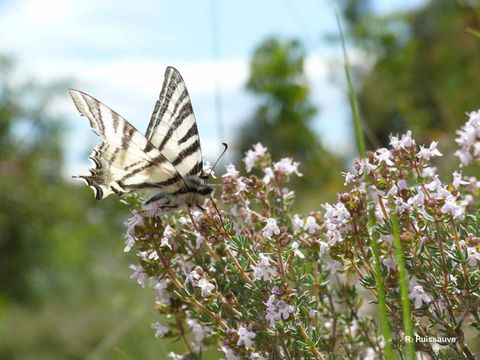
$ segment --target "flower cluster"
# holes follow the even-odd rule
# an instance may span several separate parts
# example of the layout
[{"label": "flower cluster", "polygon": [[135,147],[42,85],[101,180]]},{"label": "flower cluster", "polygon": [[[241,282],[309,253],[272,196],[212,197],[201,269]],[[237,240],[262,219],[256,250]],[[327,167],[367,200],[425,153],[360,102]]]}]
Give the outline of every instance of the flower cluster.
[{"label": "flower cluster", "polygon": [[480,110],[471,112],[472,113],[468,114],[469,118],[467,122],[461,129],[457,131],[458,136],[456,139],[456,141],[461,148],[454,153],[460,160],[462,166],[469,165],[474,160],[478,160],[480,157]]},{"label": "flower cluster", "polygon": [[[137,206],[127,224],[125,251],[136,249],[139,261],[131,266],[133,279],[143,286],[150,285],[154,290],[157,310],[166,317],[166,322],[154,322],[155,337],[182,338],[187,352],[183,355],[171,354],[172,358],[181,359],[214,346],[228,359],[326,358],[328,353],[337,353],[342,358],[382,358],[385,342],[377,336],[377,320],[367,315],[369,306],[363,299],[375,299],[377,292],[374,278],[376,257],[369,245],[372,239],[378,244],[381,274],[385,287],[385,297],[393,329],[392,347],[400,352],[404,343],[399,288],[399,275],[393,242],[392,217],[397,218],[410,287],[409,299],[412,306],[416,333],[423,337],[442,335],[455,336],[457,341],[438,348],[428,343],[418,344],[417,350],[431,356],[460,354],[468,358],[471,353],[466,341],[465,327],[480,329],[479,299],[480,275],[480,214],[477,210],[480,182],[474,178],[465,178],[457,171],[445,180],[438,175],[431,161],[442,156],[435,142],[419,148],[409,132],[401,136],[391,136],[389,148],[379,149],[356,161],[352,170],[344,174],[347,190],[339,195],[336,203],[323,205],[307,214],[296,214],[293,210],[295,193],[286,187],[291,176],[301,176],[298,163],[288,158],[273,163],[266,148],[259,143],[247,152],[244,160],[248,176],[244,176],[230,163],[222,177],[221,199],[216,203],[206,202],[204,212],[195,210],[164,214],[158,208]],[[475,112],[459,134],[464,138],[459,144],[468,151],[476,152],[469,133],[480,116]]]}]

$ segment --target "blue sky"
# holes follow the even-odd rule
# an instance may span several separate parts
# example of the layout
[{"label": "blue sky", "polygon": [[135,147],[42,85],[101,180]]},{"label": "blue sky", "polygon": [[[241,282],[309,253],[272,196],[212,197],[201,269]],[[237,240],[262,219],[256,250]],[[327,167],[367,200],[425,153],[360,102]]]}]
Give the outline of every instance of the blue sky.
[{"label": "blue sky", "polygon": [[[84,91],[99,99],[125,117],[141,131],[146,128],[153,106],[161,87],[165,66],[170,65],[177,67],[183,75],[190,93],[197,118],[205,156],[213,160],[221,148],[220,143],[225,140],[235,147],[235,135],[239,126],[253,112],[257,100],[243,90],[248,73],[248,63],[256,45],[270,35],[298,37],[304,41],[309,52],[305,68],[312,87],[312,99],[321,110],[314,122],[314,130],[328,148],[347,154],[352,152],[348,104],[343,86],[343,70],[339,45],[326,44],[322,39],[326,33],[336,33],[334,2],[325,0],[266,0],[262,1],[182,0],[172,1],[144,0],[128,1],[18,0],[0,2],[0,52],[14,55],[18,61],[18,77],[33,77],[46,82],[63,78],[72,78],[71,87]],[[86,119],[80,118],[66,92],[55,104],[55,111],[64,116],[70,130],[66,138],[67,158],[66,175],[84,173],[88,167],[86,155],[97,140],[90,131]],[[376,2],[377,11],[385,13],[396,10],[419,6],[424,0],[392,0]],[[217,79],[221,90],[224,139],[219,138],[214,107],[214,84]],[[353,62],[368,64],[370,59],[352,47],[350,51]],[[214,8],[217,14],[218,56],[214,56],[213,27]]]}]

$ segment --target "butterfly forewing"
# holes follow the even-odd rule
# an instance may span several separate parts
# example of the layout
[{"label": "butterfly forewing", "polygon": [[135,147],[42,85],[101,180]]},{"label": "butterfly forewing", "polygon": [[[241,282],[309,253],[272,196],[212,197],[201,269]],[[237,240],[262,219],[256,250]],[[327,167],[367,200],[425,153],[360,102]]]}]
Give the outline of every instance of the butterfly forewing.
[{"label": "butterfly forewing", "polygon": [[92,129],[102,138],[103,142],[94,148],[90,157],[95,165],[89,176],[78,176],[94,189],[96,199],[102,199],[112,193],[122,194],[137,189],[160,189],[165,192],[173,192],[184,187],[182,177],[171,162],[124,118],[96,99],[80,91],[70,90],[70,94],[79,112],[88,118]]},{"label": "butterfly forewing", "polygon": [[203,160],[198,131],[194,114],[189,95],[182,77],[178,71],[172,67],[167,67],[163,86],[158,100],[156,104],[146,133],[146,137],[150,143],[154,145],[175,167],[182,177],[193,175],[202,175],[203,171]]}]

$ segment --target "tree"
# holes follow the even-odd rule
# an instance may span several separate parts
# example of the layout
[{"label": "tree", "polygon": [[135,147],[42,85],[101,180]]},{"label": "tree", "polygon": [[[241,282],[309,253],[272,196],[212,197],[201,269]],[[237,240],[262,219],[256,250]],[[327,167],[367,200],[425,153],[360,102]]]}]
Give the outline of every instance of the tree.
[{"label": "tree", "polygon": [[474,110],[480,107],[480,87],[476,86],[474,79],[480,78],[480,41],[466,31],[469,28],[480,29],[480,11],[467,1],[438,0],[427,3],[422,8],[407,12],[394,14],[387,17],[374,15],[370,7],[370,1],[356,1],[346,0],[344,4],[345,15],[350,24],[350,35],[363,49],[370,52],[375,51],[377,57],[372,70],[361,79],[359,98],[360,109],[364,119],[382,143],[386,145],[390,133],[402,132],[410,128],[419,140],[426,142],[451,138],[451,134],[466,121],[465,112]]},{"label": "tree", "polygon": [[259,96],[261,102],[250,120],[246,123],[241,132],[240,143],[241,155],[255,143],[260,141],[269,148],[274,159],[282,157],[292,157],[302,162],[302,170],[305,174],[301,181],[303,185],[310,187],[317,187],[325,182],[334,172],[321,171],[332,167],[337,161],[332,155],[323,148],[318,138],[309,126],[317,110],[310,100],[310,88],[304,72],[304,65],[306,52],[299,40],[285,40],[271,37],[265,40],[256,48],[250,66],[250,75],[246,86],[247,90]]}]

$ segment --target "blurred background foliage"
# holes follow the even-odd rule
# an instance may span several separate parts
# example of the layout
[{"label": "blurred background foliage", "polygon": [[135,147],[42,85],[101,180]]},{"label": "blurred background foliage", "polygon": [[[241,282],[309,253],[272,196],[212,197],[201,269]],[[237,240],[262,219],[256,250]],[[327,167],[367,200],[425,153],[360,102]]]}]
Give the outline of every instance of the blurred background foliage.
[{"label": "blurred background foliage", "polygon": [[[150,325],[154,320],[153,295],[149,290],[142,291],[129,277],[129,255],[123,253],[123,222],[129,211],[114,196],[97,203],[86,186],[77,186],[61,175],[64,164],[62,135],[67,127],[62,119],[51,115],[50,105],[54,96],[65,95],[67,83],[42,84],[32,81],[21,83],[13,79],[14,61],[5,56],[0,58],[0,359],[99,359],[134,359],[165,358],[168,351],[182,349],[178,343],[168,346],[154,338]],[[358,67],[356,81],[362,118],[370,134],[370,148],[387,145],[389,134],[411,129],[419,143],[440,139],[443,152],[449,154],[453,148],[454,131],[467,120],[463,113],[479,108],[480,90],[476,80],[480,78],[480,41],[467,32],[467,28],[480,29],[479,11],[467,1],[435,0],[416,10],[387,16],[374,15],[369,0],[341,0],[340,5],[347,27],[349,46],[373,64],[369,67]],[[311,118],[319,110],[311,100],[309,84],[304,71],[306,51],[300,40],[271,37],[261,42],[253,53],[246,90],[258,99],[258,106],[241,130],[238,162],[251,144],[260,141],[270,149],[275,160],[288,155],[302,162],[303,178],[293,185],[300,195],[299,211],[317,208],[320,203],[334,199],[343,182],[338,172],[349,168],[350,161],[326,150],[311,128]]]}]

